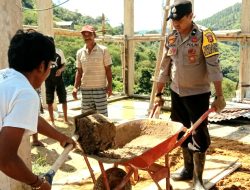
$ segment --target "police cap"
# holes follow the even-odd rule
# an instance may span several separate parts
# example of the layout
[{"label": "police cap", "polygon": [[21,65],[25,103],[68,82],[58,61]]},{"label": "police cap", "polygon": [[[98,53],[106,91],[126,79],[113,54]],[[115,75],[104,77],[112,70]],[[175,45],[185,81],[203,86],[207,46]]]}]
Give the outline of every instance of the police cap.
[{"label": "police cap", "polygon": [[170,8],[170,14],[168,18],[167,19],[167,20],[171,19],[175,20],[179,20],[185,16],[186,15],[190,14],[192,11],[192,3],[188,0],[176,0],[172,6]]}]

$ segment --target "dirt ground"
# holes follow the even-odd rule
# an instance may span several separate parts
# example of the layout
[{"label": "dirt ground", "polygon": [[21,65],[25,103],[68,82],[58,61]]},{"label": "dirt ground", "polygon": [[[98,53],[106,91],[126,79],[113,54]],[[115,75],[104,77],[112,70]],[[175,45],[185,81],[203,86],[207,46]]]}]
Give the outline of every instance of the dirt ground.
[{"label": "dirt ground", "polygon": [[[212,188],[212,190],[250,190],[250,159],[249,155],[250,151],[250,143],[244,143],[232,140],[228,140],[220,138],[216,138],[212,137],[212,143],[206,155],[221,155],[239,158],[239,162],[243,165],[237,170],[228,176],[218,182],[215,187]],[[61,185],[57,188],[55,187],[51,188],[57,190],[69,190],[73,189],[78,190],[82,189],[87,190],[93,189],[93,184],[91,178],[84,179],[79,176],[79,170],[86,169],[86,165],[80,151],[79,150],[75,150],[70,153],[69,157],[65,163],[56,174],[54,181],[59,183],[65,179],[70,176],[76,176],[77,181],[69,182],[65,185]],[[62,151],[62,149],[59,144],[52,140],[39,136],[40,139],[45,143],[46,147],[32,147],[32,159],[33,163],[37,163],[38,154],[41,156],[46,155],[45,166],[44,163],[41,167],[49,168],[50,165],[54,163],[54,162],[58,156]],[[170,164],[171,168],[171,172],[177,170],[182,164],[182,156],[180,148],[177,148],[170,152],[169,156],[171,160]],[[140,181],[132,188],[135,190],[141,190],[153,182],[147,173],[143,171],[139,171],[140,177]],[[59,130],[66,134],[71,135],[73,134],[74,128],[73,126],[68,126],[62,123],[57,121],[58,130]],[[163,162],[163,158],[157,161],[159,162]],[[98,176],[99,174],[95,175]]]}]

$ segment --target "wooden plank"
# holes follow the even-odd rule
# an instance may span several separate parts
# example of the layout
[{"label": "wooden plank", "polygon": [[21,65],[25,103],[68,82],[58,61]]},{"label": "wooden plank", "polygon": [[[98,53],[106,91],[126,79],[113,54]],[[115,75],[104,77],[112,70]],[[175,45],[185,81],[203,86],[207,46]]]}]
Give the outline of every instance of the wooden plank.
[{"label": "wooden plank", "polygon": [[[223,31],[214,31],[218,41],[238,41],[250,38],[250,33],[245,32],[241,32],[241,30],[225,30]],[[132,40],[136,42],[157,41],[164,42],[165,38],[165,34],[163,37],[161,34],[136,34],[133,36],[127,37],[127,40]],[[79,37],[81,37],[81,35],[80,31],[58,28],[53,28],[54,35],[57,36]],[[103,36],[99,35],[96,39],[97,42],[105,41],[108,42],[120,43],[124,43],[125,38],[124,35],[107,35]],[[37,26],[25,25],[23,25],[23,26],[25,30],[30,29],[38,30],[37,29],[39,28]]]},{"label": "wooden plank", "polygon": [[215,184],[226,176],[230,175],[232,173],[240,167],[241,167],[242,164],[238,162],[235,163],[231,166],[229,167],[225,170],[213,178],[208,182],[206,183],[205,187],[208,189],[212,188]]},{"label": "wooden plank", "polygon": [[[238,162],[238,158],[229,157],[225,156],[209,156],[209,154],[206,158],[205,169],[203,175],[203,179],[206,189],[210,189],[212,187],[221,179],[230,174],[242,165]],[[178,181],[178,182],[171,179],[171,186],[172,184],[174,190],[192,190],[192,181]],[[157,186],[153,183],[144,190],[158,190]],[[165,179],[164,179],[159,182],[159,183],[162,188],[165,189],[166,184]],[[175,173],[179,173],[182,169],[183,168],[179,168]]]}]

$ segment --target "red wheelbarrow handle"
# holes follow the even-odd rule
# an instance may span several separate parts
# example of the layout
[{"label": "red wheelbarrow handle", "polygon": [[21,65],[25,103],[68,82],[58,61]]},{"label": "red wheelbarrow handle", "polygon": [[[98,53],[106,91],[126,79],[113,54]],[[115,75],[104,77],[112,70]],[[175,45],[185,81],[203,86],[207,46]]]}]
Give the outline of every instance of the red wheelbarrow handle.
[{"label": "red wheelbarrow handle", "polygon": [[215,111],[215,109],[213,108],[211,108],[205,112],[193,125],[192,127],[188,129],[184,127],[185,129],[185,133],[178,141],[175,146],[176,147],[180,146],[192,133],[196,128],[198,128],[201,123],[207,118],[210,113]]}]

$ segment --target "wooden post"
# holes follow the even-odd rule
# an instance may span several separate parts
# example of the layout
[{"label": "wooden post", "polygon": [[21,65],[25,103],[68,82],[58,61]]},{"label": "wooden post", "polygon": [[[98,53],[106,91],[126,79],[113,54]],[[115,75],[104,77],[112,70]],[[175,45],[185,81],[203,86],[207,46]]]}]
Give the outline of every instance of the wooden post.
[{"label": "wooden post", "polygon": [[52,5],[53,7],[52,0],[36,0],[38,10],[38,31],[46,35],[53,36],[54,36],[53,29],[53,12]]},{"label": "wooden post", "polygon": [[134,94],[134,88],[133,90],[134,84],[134,42],[133,40],[129,40],[129,37],[133,37],[134,35],[134,0],[124,0],[124,35],[126,36],[125,41],[125,72],[124,77],[125,75],[124,82],[125,90],[125,94],[129,95],[129,96]]},{"label": "wooden post", "polygon": [[[53,25],[53,12],[52,5],[53,7],[52,0],[36,0],[37,7],[38,11],[38,26],[37,30],[42,33],[49,36],[54,36]],[[41,91],[42,101],[43,106],[45,107],[47,106],[46,102],[45,83],[43,83],[41,87]],[[53,106],[55,111],[56,109],[57,111],[57,106],[54,102]],[[56,98],[55,99],[56,101]]]},{"label": "wooden post", "polygon": [[[250,89],[250,74],[249,76],[250,70],[250,39],[246,37],[242,39],[240,43],[240,61],[239,80],[239,91],[240,95],[239,95],[241,100],[246,97],[246,92],[248,91],[249,93]],[[249,21],[250,15],[249,9],[250,7],[250,1],[248,0],[242,0],[241,11],[242,9],[241,16],[241,29],[242,33],[250,33],[250,19]]]},{"label": "wooden post", "polygon": [[21,0],[1,0],[0,3],[0,29],[1,33],[0,37],[1,41],[0,46],[0,56],[1,60],[0,65],[0,69],[7,68],[8,66],[8,62],[7,53],[9,45],[10,40],[17,30],[22,28],[22,15]]},{"label": "wooden post", "polygon": [[125,46],[124,39],[122,43],[120,43],[120,48],[121,52],[120,56],[121,60],[122,71],[120,72],[122,72],[123,86],[123,93],[126,94],[128,93],[124,93],[128,91],[129,90],[124,89],[126,88],[125,81],[126,83],[125,77],[126,71],[126,67],[125,62],[126,64],[125,58],[125,54],[126,56],[125,51]]},{"label": "wooden post", "polygon": [[106,29],[105,24],[106,26],[105,16],[103,12],[102,15],[102,36],[105,36],[106,33]]},{"label": "wooden post", "polygon": [[[156,91],[157,85],[157,84],[156,80],[159,74],[160,67],[160,63],[162,58],[164,45],[165,40],[161,40],[163,41],[160,41],[160,45],[158,53],[156,65],[155,70],[153,81],[153,84],[151,94],[149,108],[149,112],[153,107],[153,105]],[[167,24],[167,19],[169,12],[169,10],[170,0],[166,0],[166,5],[164,13],[162,29],[161,34],[161,36],[165,37]]]},{"label": "wooden post", "polygon": [[[0,44],[0,50],[1,48],[0,55],[1,60],[0,65],[0,69],[7,68],[8,66],[8,62],[7,53],[10,41],[18,29],[22,29],[22,9],[21,0],[1,0],[0,3],[0,24],[1,22],[0,29],[1,33],[0,38],[1,43]],[[10,178],[1,172],[0,173],[0,190],[29,190],[30,188],[29,186],[25,184]],[[19,155],[27,166],[31,169],[31,154],[30,137],[28,136],[24,136],[23,138],[20,146],[18,152]],[[3,154],[5,153],[0,153]]]}]

